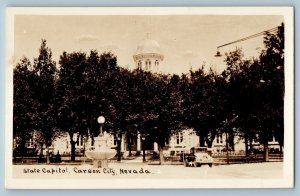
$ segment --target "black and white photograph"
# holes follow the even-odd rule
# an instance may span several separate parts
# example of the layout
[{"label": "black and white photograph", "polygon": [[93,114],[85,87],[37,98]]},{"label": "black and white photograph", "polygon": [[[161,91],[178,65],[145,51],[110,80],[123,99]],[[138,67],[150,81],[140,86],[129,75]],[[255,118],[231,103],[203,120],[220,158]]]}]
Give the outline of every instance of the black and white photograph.
[{"label": "black and white photograph", "polygon": [[294,28],[293,7],[142,7],[62,8],[11,8],[7,8],[6,120],[5,141],[6,188],[23,189],[52,189],[73,188],[77,189],[178,188],[292,188],[294,184]]}]

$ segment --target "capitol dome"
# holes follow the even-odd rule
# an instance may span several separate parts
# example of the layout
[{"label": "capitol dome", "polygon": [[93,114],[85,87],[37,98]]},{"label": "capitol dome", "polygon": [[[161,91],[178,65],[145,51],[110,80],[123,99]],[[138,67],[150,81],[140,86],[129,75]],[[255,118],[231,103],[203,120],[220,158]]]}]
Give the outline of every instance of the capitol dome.
[{"label": "capitol dome", "polygon": [[164,58],[163,54],[161,53],[161,49],[159,44],[154,40],[150,39],[146,39],[144,40],[138,44],[136,53],[132,56],[136,64],[136,68],[139,69],[156,73],[160,71],[160,67],[162,62]]},{"label": "capitol dome", "polygon": [[160,54],[161,53],[161,49],[159,43],[154,40],[150,39],[146,39],[144,40],[138,44],[136,54],[147,53],[156,53]]}]

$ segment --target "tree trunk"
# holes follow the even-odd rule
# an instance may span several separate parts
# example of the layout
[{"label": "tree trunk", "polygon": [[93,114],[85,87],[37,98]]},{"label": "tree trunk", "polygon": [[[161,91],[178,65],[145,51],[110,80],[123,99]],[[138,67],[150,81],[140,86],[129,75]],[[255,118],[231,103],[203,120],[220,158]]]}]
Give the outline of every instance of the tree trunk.
[{"label": "tree trunk", "polygon": [[133,156],[132,155],[132,147],[130,143],[129,145],[129,157]]},{"label": "tree trunk", "polygon": [[203,136],[199,135],[199,143],[200,147],[205,147],[205,138]]},{"label": "tree trunk", "polygon": [[121,148],[123,133],[122,135],[122,130],[126,130],[122,128],[118,131],[116,131],[117,135],[117,161],[120,162],[121,160],[122,155],[121,154]]},{"label": "tree trunk", "polygon": [[268,142],[267,142],[265,143],[264,144],[264,161],[267,162],[269,161],[269,153]]},{"label": "tree trunk", "polygon": [[226,158],[227,162],[226,160],[227,164],[229,164],[229,143],[228,138],[228,134],[226,131],[225,135],[226,133]]},{"label": "tree trunk", "polygon": [[163,149],[162,145],[158,144],[159,156],[159,165],[162,165],[164,162]]},{"label": "tree trunk", "polygon": [[129,136],[128,143],[129,153],[129,157],[133,156],[132,155],[132,140],[131,136]]},{"label": "tree trunk", "polygon": [[21,150],[20,155],[21,153],[21,159],[23,160],[25,152],[26,146],[25,148],[26,144],[25,146],[26,143],[25,140],[22,140],[21,146]]},{"label": "tree trunk", "polygon": [[50,164],[50,156],[49,151],[49,147],[46,143],[46,163],[49,164]]},{"label": "tree trunk", "polygon": [[232,151],[234,152],[235,150],[234,139],[234,135],[235,134],[231,133],[229,135],[229,143]]},{"label": "tree trunk", "polygon": [[212,148],[212,141],[207,141],[209,140],[206,141],[207,145],[208,148]]},{"label": "tree trunk", "polygon": [[249,155],[248,142],[248,137],[249,136],[245,135],[245,155],[248,156]]},{"label": "tree trunk", "polygon": [[38,162],[43,162],[43,143],[41,142],[40,144],[41,148],[38,160]]},{"label": "tree trunk", "polygon": [[120,162],[121,160],[121,142],[122,138],[119,138],[121,139],[117,141],[117,161]]},{"label": "tree trunk", "polygon": [[250,151],[252,154],[253,150],[253,140],[250,136],[249,140],[250,142]]},{"label": "tree trunk", "polygon": [[75,161],[76,153],[76,142],[72,140],[70,141],[71,147],[71,161]]}]

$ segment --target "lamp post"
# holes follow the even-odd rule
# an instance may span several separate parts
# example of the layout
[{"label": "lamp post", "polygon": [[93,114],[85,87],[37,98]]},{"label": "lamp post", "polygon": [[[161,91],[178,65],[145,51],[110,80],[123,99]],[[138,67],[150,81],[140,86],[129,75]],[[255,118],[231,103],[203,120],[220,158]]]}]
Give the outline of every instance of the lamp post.
[{"label": "lamp post", "polygon": [[104,116],[99,116],[97,120],[100,125],[100,131],[99,136],[102,137],[103,135],[102,126],[105,122],[105,120]]},{"label": "lamp post", "polygon": [[142,140],[143,150],[143,162],[146,162],[145,155],[145,136],[142,136]]}]

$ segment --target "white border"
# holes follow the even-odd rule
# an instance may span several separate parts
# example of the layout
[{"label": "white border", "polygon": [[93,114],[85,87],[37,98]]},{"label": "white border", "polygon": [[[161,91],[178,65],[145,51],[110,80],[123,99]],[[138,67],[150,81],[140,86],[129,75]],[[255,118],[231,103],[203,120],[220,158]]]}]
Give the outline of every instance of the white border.
[{"label": "white border", "polygon": [[[5,138],[5,188],[40,189],[52,188],[59,189],[71,188],[76,189],[106,188],[116,189],[141,188],[290,188],[294,186],[294,12],[293,7],[111,7],[93,8],[89,7],[81,8],[68,8],[56,7],[48,8],[42,7],[38,8],[29,7],[25,8],[19,7],[14,8],[7,8],[7,18],[6,33],[7,39],[6,78],[5,101],[6,105]],[[13,66],[10,59],[13,55],[14,47],[14,16],[19,14],[26,15],[283,15],[285,23],[285,99],[284,117],[285,131],[284,144],[285,142],[284,165],[284,174],[283,178],[278,180],[262,179],[249,180],[237,179],[216,180],[178,179],[154,179],[116,179],[94,180],[84,179],[84,181],[79,179],[68,179],[64,180],[58,179],[14,179],[12,176],[12,146],[13,98]]]}]

